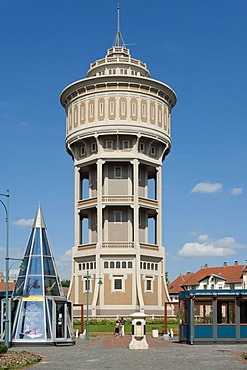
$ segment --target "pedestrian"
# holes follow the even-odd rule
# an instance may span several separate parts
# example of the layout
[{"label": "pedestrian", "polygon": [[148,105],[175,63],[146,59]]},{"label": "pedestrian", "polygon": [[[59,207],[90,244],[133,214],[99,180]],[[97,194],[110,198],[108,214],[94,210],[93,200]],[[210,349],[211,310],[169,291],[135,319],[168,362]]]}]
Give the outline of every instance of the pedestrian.
[{"label": "pedestrian", "polygon": [[117,320],[115,324],[115,331],[114,335],[117,339],[119,337],[120,331],[120,322]]},{"label": "pedestrian", "polygon": [[124,336],[125,334],[124,329],[125,321],[123,317],[122,316],[120,320],[121,328],[121,336]]}]

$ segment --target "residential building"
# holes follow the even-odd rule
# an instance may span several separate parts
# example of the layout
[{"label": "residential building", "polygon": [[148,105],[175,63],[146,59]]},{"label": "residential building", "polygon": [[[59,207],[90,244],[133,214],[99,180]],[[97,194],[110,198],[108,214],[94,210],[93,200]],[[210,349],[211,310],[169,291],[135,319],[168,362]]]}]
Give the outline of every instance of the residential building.
[{"label": "residential building", "polygon": [[168,285],[168,289],[171,300],[178,301],[178,293],[185,290],[212,290],[229,289],[233,290],[236,289],[247,289],[247,269],[246,265],[239,265],[237,260],[235,261],[233,266],[228,266],[226,262],[224,262],[223,266],[213,267],[209,267],[207,263],[195,273],[188,273],[185,275],[181,275]]}]

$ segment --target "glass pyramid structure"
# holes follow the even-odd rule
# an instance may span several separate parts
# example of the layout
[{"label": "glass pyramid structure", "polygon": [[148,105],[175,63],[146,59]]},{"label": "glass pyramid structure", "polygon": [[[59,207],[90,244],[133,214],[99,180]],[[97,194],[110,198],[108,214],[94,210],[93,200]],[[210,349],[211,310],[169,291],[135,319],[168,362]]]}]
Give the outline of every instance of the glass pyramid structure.
[{"label": "glass pyramid structure", "polygon": [[72,317],[72,302],[68,301],[64,295],[62,289],[50,243],[49,242],[47,231],[40,205],[39,205],[30,236],[24,255],[22,267],[20,270],[11,301],[11,331],[10,336],[12,343],[25,342],[31,343],[38,342],[50,342],[54,343],[65,342],[73,342]]},{"label": "glass pyramid structure", "polygon": [[26,297],[35,296],[64,296],[62,290],[50,244],[48,238],[47,230],[45,224],[41,209],[39,205],[33,225],[31,233],[24,256],[24,268],[20,269],[19,275],[14,289],[13,296],[22,296]]}]

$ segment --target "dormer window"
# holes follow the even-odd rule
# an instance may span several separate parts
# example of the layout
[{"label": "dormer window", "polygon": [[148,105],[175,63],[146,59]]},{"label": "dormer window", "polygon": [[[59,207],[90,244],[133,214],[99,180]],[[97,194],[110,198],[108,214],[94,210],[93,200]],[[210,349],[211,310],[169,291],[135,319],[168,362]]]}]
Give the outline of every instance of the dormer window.
[{"label": "dormer window", "polygon": [[130,147],[130,141],[128,140],[123,140],[122,143],[122,148],[125,149],[129,149]]},{"label": "dormer window", "polygon": [[96,147],[97,149],[96,144],[96,142],[92,142],[94,143],[91,143],[91,151],[92,153],[96,152]]},{"label": "dormer window", "polygon": [[145,151],[145,143],[141,142],[140,143],[140,151],[144,153]]},{"label": "dormer window", "polygon": [[113,141],[111,140],[106,140],[105,145],[107,150],[108,149],[113,149]]},{"label": "dormer window", "polygon": [[85,145],[82,145],[80,148],[80,156],[85,156],[86,154],[86,150]]},{"label": "dormer window", "polygon": [[156,147],[155,146],[151,146],[150,151],[150,155],[152,156],[156,156]]}]

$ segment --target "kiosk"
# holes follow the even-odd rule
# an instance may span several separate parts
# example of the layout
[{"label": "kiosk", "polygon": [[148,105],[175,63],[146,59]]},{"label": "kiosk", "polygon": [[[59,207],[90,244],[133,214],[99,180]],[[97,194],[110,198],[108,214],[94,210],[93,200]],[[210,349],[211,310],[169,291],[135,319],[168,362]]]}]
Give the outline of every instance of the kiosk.
[{"label": "kiosk", "polygon": [[179,293],[179,338],[180,342],[185,342],[192,344],[199,342],[226,343],[238,343],[247,342],[247,289],[229,290],[221,290],[190,290]]}]

